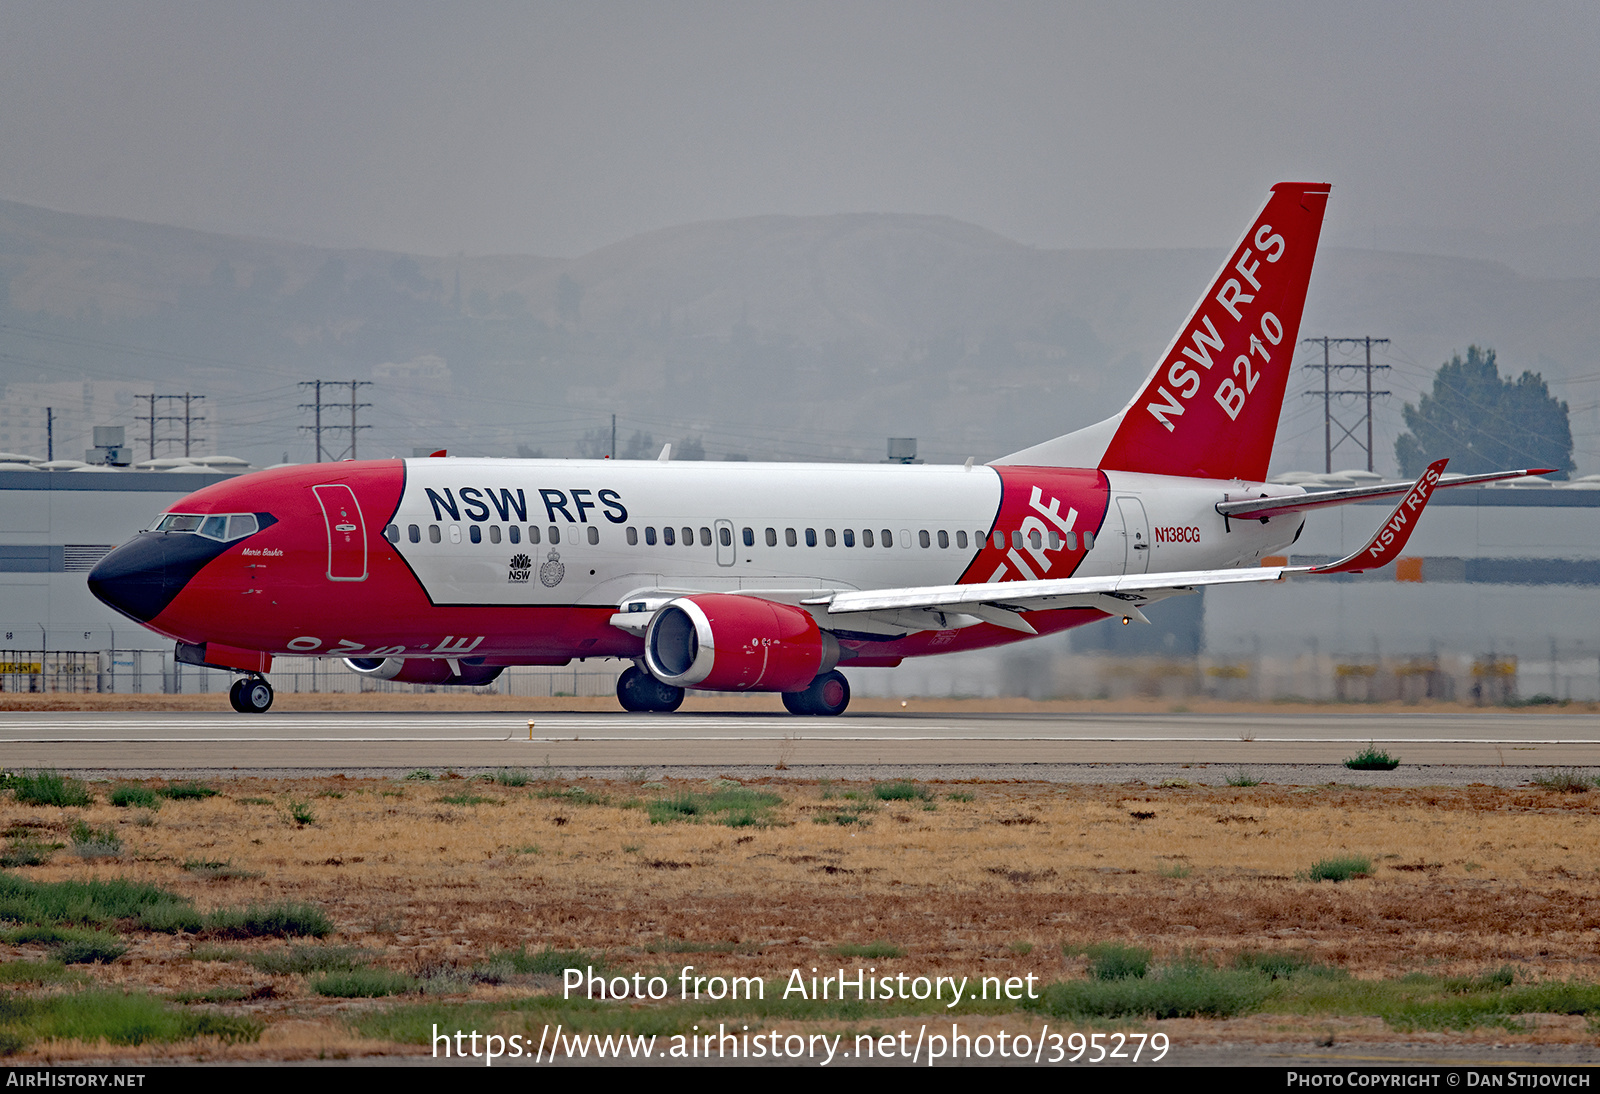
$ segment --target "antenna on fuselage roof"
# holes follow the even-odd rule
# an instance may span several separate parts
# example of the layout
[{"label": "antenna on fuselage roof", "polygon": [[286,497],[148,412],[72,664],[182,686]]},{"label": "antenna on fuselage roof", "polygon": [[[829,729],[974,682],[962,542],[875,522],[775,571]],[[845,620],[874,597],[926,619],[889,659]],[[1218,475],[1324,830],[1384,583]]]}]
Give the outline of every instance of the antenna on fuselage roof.
[{"label": "antenna on fuselage roof", "polygon": [[670,462],[672,446],[670,442],[666,442],[658,456],[658,462]]}]

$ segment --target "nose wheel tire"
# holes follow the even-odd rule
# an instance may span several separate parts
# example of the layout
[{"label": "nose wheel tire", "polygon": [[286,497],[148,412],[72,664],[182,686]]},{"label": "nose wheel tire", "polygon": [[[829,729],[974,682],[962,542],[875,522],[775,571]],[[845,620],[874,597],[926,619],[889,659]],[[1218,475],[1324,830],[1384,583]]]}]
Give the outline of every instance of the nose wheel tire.
[{"label": "nose wheel tire", "polygon": [[793,714],[802,715],[835,716],[843,713],[850,701],[850,690],[847,680],[842,673],[835,670],[818,676],[805,691],[782,693],[784,706]]},{"label": "nose wheel tire", "polygon": [[229,691],[229,700],[234,710],[241,713],[264,713],[271,708],[274,697],[273,688],[264,678],[244,678],[234,682]]},{"label": "nose wheel tire", "polygon": [[616,689],[618,699],[624,709],[633,712],[673,712],[682,705],[685,689],[664,684],[636,666],[631,666],[619,678]]}]

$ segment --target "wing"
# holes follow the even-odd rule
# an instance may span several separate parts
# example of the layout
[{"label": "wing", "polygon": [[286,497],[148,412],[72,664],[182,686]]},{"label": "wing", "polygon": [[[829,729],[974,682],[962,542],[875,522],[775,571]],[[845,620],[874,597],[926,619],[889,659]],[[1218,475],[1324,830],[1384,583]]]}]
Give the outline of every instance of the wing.
[{"label": "wing", "polygon": [[1336,563],[1314,567],[1269,566],[1246,569],[1226,569],[875,590],[834,592],[802,600],[803,605],[825,608],[829,620],[846,629],[852,616],[889,626],[898,624],[909,629],[943,629],[981,621],[1026,633],[1037,633],[1023,616],[1023,612],[1085,607],[1130,620],[1148,621],[1138,609],[1144,604],[1211,586],[1274,582],[1288,575],[1350,573],[1386,566],[1404,548],[1448,461],[1442,459],[1432,464],[1416,482],[1402,486],[1404,497],[1365,547]]},{"label": "wing", "polygon": [[[790,589],[786,590],[743,590],[733,593],[809,608],[825,630],[888,634],[953,629],[984,622],[1027,634],[1038,633],[1022,613],[1084,607],[1129,621],[1150,622],[1139,609],[1146,604],[1213,586],[1253,584],[1277,581],[1290,576],[1363,572],[1389,564],[1403,551],[1434,489],[1524,474],[1519,471],[1441,482],[1446,459],[1435,461],[1414,483],[1371,489],[1405,494],[1366,546],[1339,561],[1321,566],[1277,566],[867,590]],[[676,596],[693,595],[693,591],[655,590],[630,596],[611,620],[612,625],[642,636],[654,612]],[[1381,495],[1364,489],[1356,500]],[[1269,500],[1297,502],[1299,498]]]}]

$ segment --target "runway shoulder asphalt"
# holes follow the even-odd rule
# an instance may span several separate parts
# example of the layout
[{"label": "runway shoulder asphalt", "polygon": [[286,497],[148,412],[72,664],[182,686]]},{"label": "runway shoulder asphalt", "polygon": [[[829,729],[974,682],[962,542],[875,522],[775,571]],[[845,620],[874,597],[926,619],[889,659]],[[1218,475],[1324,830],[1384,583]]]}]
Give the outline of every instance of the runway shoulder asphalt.
[{"label": "runway shoulder asphalt", "polygon": [[[200,774],[254,776],[327,774],[389,776],[417,769],[472,771],[548,768],[566,775],[621,775],[646,770],[690,777],[718,774],[848,778],[1010,779],[1108,783],[1178,779],[1217,784],[1240,770],[1262,781],[1303,783],[1351,782],[1390,786],[1483,783],[1517,786],[1542,769],[1600,769],[1600,714],[1479,713],[1017,714],[870,713],[829,719],[758,713],[635,714],[582,712],[480,713],[275,712],[260,716],[212,713],[98,712],[0,713],[0,764],[11,770],[47,768],[110,777]],[[1393,771],[1350,771],[1341,762],[1370,746],[1402,761]]]}]

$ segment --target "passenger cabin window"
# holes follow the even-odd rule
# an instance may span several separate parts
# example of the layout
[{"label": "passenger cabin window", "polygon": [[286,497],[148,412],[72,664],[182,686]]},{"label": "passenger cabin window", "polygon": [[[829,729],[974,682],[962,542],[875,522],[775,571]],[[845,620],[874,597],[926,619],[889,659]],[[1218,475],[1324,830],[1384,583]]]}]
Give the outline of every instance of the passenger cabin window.
[{"label": "passenger cabin window", "polygon": [[765,529],[765,542],[768,547],[775,547],[777,543],[776,529],[769,527]]},{"label": "passenger cabin window", "polygon": [[512,525],[507,530],[510,544],[519,544],[521,539],[520,527]]},{"label": "passenger cabin window", "polygon": [[959,549],[966,549],[968,545],[968,536],[966,531],[962,530],[958,530],[956,534],[956,544]]},{"label": "passenger cabin window", "polygon": [[722,546],[731,546],[733,542],[733,538],[731,529],[725,527],[718,529],[718,535],[719,541]]},{"label": "passenger cabin window", "polygon": [[469,527],[469,536],[472,543],[481,543],[482,539],[482,530],[478,525],[474,524]]},{"label": "passenger cabin window", "polygon": [[430,524],[428,529],[429,541],[433,544],[439,544],[441,541],[441,531],[439,525],[435,524]]},{"label": "passenger cabin window", "polygon": [[949,533],[943,529],[938,532],[938,544],[941,549],[947,549],[950,545]]},{"label": "passenger cabin window", "polygon": [[397,525],[390,524],[384,528],[384,536],[390,543],[398,543],[400,536],[399,529]]},{"label": "passenger cabin window", "polygon": [[501,528],[497,525],[491,525],[489,528],[489,539],[492,544],[496,544],[500,543],[502,538],[501,533]]},{"label": "passenger cabin window", "polygon": [[817,546],[817,535],[815,529],[808,527],[805,531],[805,539],[807,547],[813,547]]},{"label": "passenger cabin window", "polygon": [[529,526],[528,531],[528,543],[535,546],[541,542],[541,530],[536,526]]},{"label": "passenger cabin window", "polygon": [[626,540],[629,546],[638,545],[638,530],[630,525],[626,530]]},{"label": "passenger cabin window", "polygon": [[[682,543],[686,546],[693,546],[695,541],[693,529],[687,526],[682,528]],[[709,546],[709,537],[707,543]]]},{"label": "passenger cabin window", "polygon": [[554,526],[549,526],[548,530],[549,536],[549,542],[553,545],[558,545],[561,541],[560,531],[558,527]]},{"label": "passenger cabin window", "polygon": [[712,536],[709,528],[702,526],[700,529],[700,544],[707,547],[712,546]]},{"label": "passenger cabin window", "polygon": [[863,529],[861,535],[863,548],[872,548],[874,545],[874,537],[873,532],[869,529]]},{"label": "passenger cabin window", "polygon": [[594,526],[590,526],[587,530],[587,540],[590,545],[598,545],[599,541],[599,532],[598,528]]},{"label": "passenger cabin window", "polygon": [[1083,534],[1083,544],[1084,550],[1093,550],[1095,542],[1095,534],[1091,531],[1085,530]]},{"label": "passenger cabin window", "polygon": [[675,531],[672,527],[668,526],[663,528],[662,533],[664,545],[671,546],[676,544],[676,535]]},{"label": "passenger cabin window", "polygon": [[930,533],[926,530],[920,530],[918,534],[919,544],[924,549],[931,547]]},{"label": "passenger cabin window", "polygon": [[408,539],[411,543],[419,543],[421,539],[421,535],[419,526],[415,524],[410,524],[407,531]]},{"label": "passenger cabin window", "polygon": [[845,529],[843,532],[843,538],[844,546],[852,549],[855,545],[855,534],[853,529]]},{"label": "passenger cabin window", "polygon": [[836,546],[836,538],[835,531],[831,528],[825,530],[824,537],[825,545],[831,548]]},{"label": "passenger cabin window", "polygon": [[893,546],[893,538],[891,530],[884,528],[881,532],[881,539],[883,547],[888,548]]},{"label": "passenger cabin window", "polygon": [[797,546],[797,534],[795,528],[785,528],[785,541],[787,546],[792,547]]},{"label": "passenger cabin window", "polygon": [[1062,544],[1060,534],[1054,530],[1049,531],[1049,550],[1059,550]]},{"label": "passenger cabin window", "polygon": [[754,530],[749,527],[745,527],[742,531],[742,538],[744,546],[749,547],[753,547],[755,542]]},{"label": "passenger cabin window", "polygon": [[656,529],[652,526],[646,526],[645,531],[645,541],[646,545],[654,546],[657,542],[657,536]]}]

